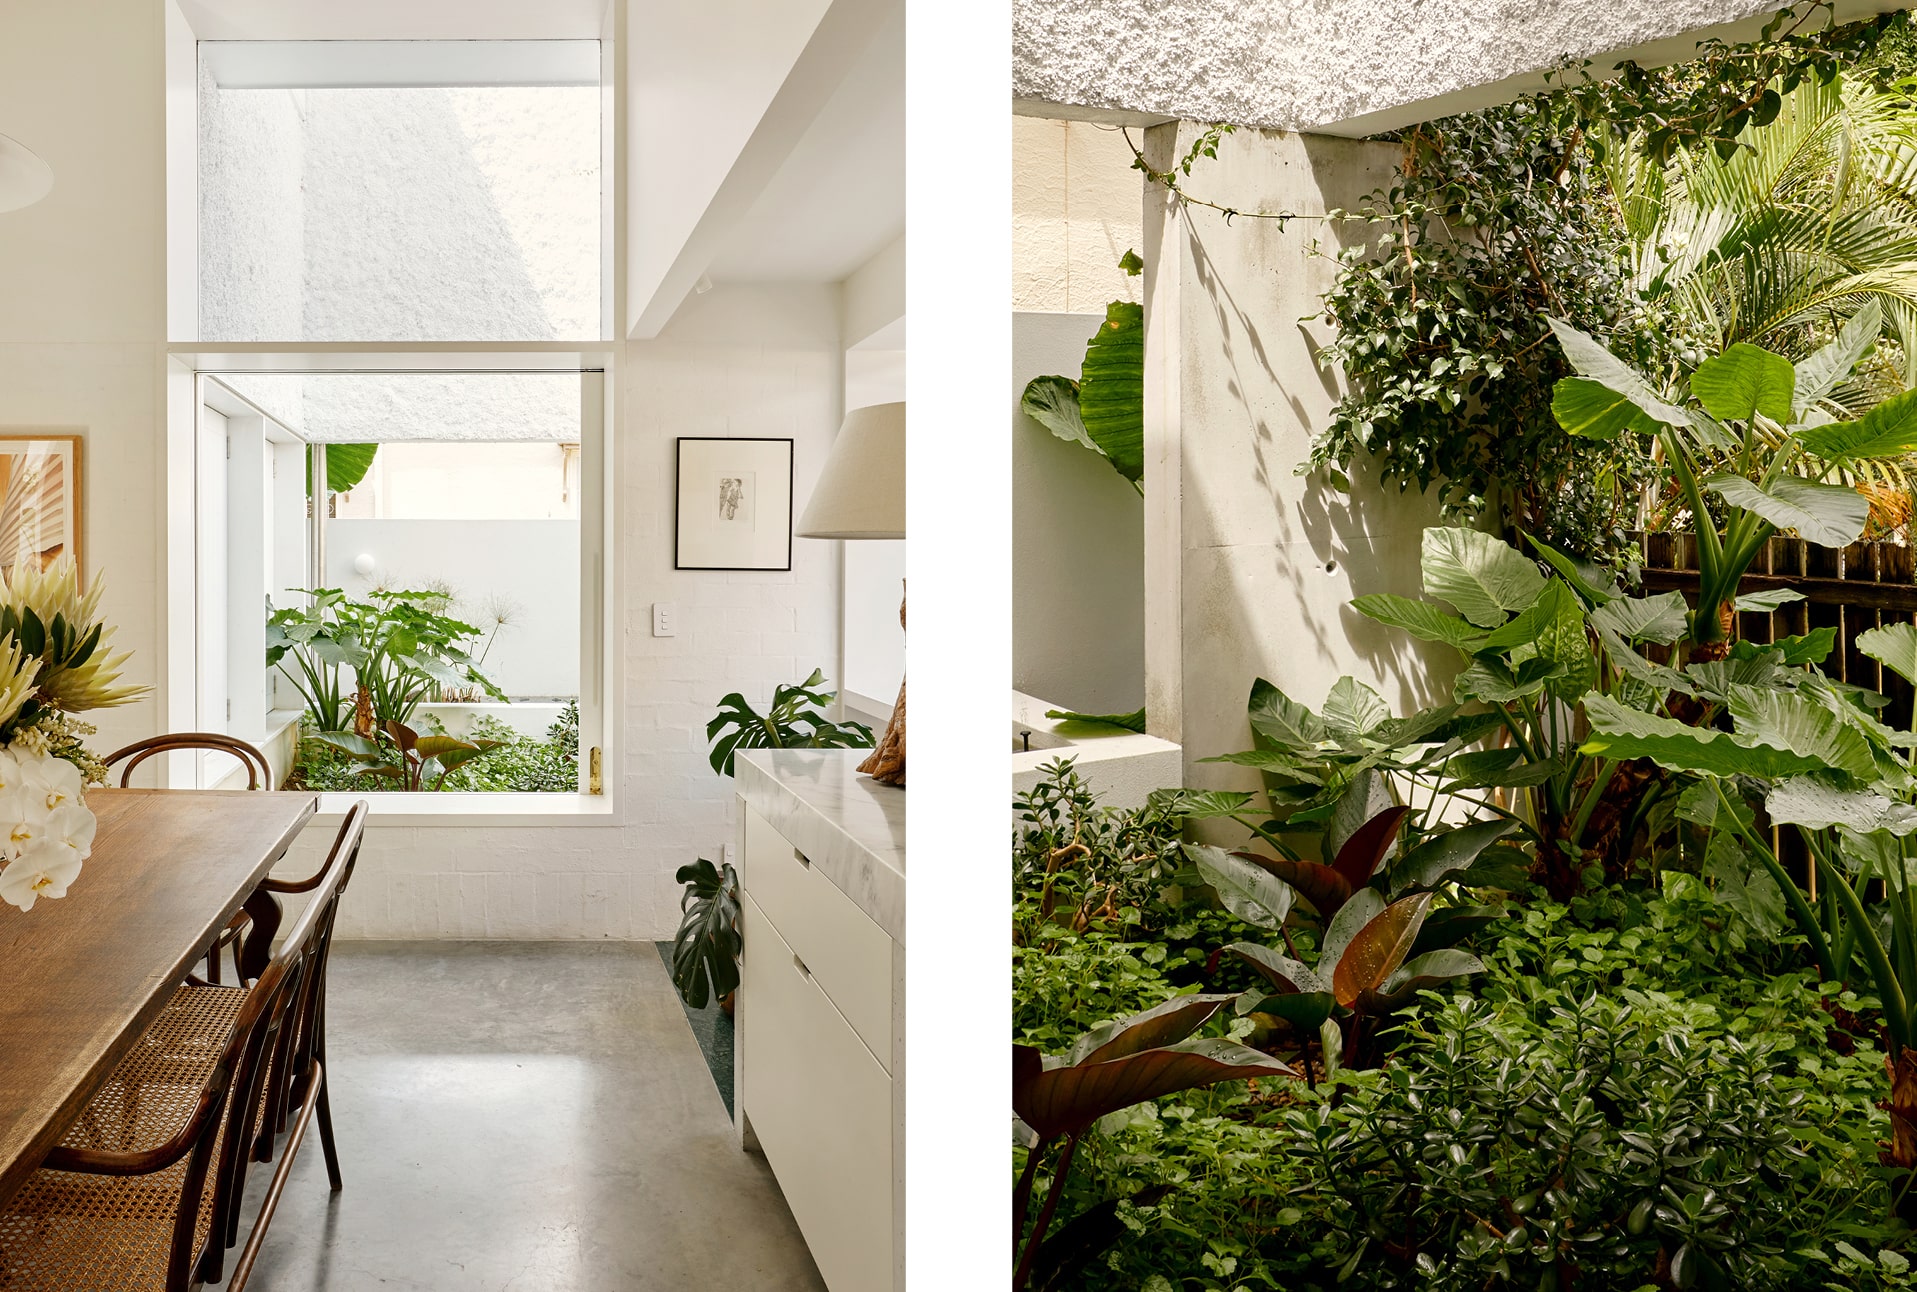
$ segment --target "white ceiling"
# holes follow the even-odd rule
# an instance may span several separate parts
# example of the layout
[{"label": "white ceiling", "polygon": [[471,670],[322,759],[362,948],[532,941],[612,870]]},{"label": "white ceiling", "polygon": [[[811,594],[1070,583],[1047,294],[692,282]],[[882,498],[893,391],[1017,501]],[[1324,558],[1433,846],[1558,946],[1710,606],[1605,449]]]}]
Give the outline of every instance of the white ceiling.
[{"label": "white ceiling", "polygon": [[181,10],[200,40],[369,40],[436,39],[471,40],[600,39],[607,0],[179,0]]},{"label": "white ceiling", "polygon": [[707,272],[714,281],[840,281],[897,238],[905,229],[905,110],[904,5],[875,34],[869,46],[746,216],[735,226]]}]

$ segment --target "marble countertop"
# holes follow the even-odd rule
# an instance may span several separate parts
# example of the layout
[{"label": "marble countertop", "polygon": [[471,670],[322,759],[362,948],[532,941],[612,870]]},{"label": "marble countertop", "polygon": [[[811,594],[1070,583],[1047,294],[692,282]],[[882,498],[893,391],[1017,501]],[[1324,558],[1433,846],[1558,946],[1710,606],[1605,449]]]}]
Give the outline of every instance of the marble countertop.
[{"label": "marble countertop", "polygon": [[854,770],[870,750],[797,749],[740,751],[735,758],[736,781],[740,795],[895,941],[905,944],[905,790],[878,783]]}]

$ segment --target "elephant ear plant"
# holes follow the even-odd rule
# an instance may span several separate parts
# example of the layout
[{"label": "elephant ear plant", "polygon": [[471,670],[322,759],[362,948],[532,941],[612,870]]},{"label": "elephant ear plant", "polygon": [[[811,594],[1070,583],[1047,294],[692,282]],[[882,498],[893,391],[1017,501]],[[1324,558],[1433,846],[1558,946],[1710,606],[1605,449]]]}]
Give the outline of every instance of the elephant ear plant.
[{"label": "elephant ear plant", "polygon": [[[1231,1080],[1298,1076],[1287,1064],[1226,1038],[1191,1039],[1193,1034],[1234,998],[1226,994],[1178,996],[1142,1013],[1103,1024],[1081,1035],[1064,1056],[1043,1055],[1035,1046],[1012,1045],[1013,1111],[1030,1133],[1027,1157],[1014,1193],[1015,1290],[1055,1287],[1120,1234],[1114,1202],[1076,1218],[1048,1242],[1047,1238],[1078,1142],[1100,1119],[1138,1103]],[[1050,1183],[1036,1217],[1028,1220],[1035,1181],[1053,1146],[1062,1144],[1051,1166]]]},{"label": "elephant ear plant", "polygon": [[1722,658],[1727,654],[1733,606],[1740,580],[1773,533],[1793,530],[1811,543],[1838,548],[1859,540],[1869,517],[1869,502],[1854,486],[1860,472],[1917,450],[1917,391],[1900,392],[1853,420],[1835,420],[1829,396],[1864,356],[1875,331],[1847,327],[1836,339],[1798,364],[1744,341],[1701,363],[1689,377],[1688,391],[1664,392],[1593,338],[1553,318],[1551,327],[1577,375],[1561,379],[1554,388],[1552,410],[1561,427],[1574,435],[1607,441],[1627,434],[1651,437],[1695,531],[1700,590],[1684,636],[1694,658]]},{"label": "elephant ear plant", "polygon": [[[1889,729],[1875,717],[1883,698],[1806,670],[1778,670],[1757,683],[1731,680],[1699,726],[1630,710],[1595,695],[1585,703],[1591,730],[1585,748],[1604,757],[1646,758],[1695,781],[1680,803],[1680,814],[1708,834],[1707,855],[1727,856],[1769,876],[1825,982],[1853,984],[1880,1004],[1886,1038],[1891,1140],[1883,1150],[1884,1162],[1906,1171],[1917,1168],[1917,787],[1909,752],[1917,744],[1917,734]],[[1905,623],[1861,633],[1855,648],[1910,681],[1917,682],[1917,626]],[[1779,857],[1770,830],[1792,827],[1805,845],[1810,868],[1802,888]],[[1755,808],[1761,805],[1769,826],[1760,828]],[[1712,725],[1728,719],[1729,731]]]}]

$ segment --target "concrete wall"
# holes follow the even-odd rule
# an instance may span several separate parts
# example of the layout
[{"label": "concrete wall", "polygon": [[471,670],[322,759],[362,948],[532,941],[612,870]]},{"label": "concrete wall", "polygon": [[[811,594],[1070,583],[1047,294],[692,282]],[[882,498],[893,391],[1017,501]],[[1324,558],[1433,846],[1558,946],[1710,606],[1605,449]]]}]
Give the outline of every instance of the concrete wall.
[{"label": "concrete wall", "polygon": [[1018,690],[1081,712],[1130,712],[1145,700],[1144,586],[1144,504],[1135,489],[1095,453],[1060,439],[1019,411],[1019,399],[1028,380],[1049,373],[1078,376],[1087,340],[1104,320],[1100,314],[1014,313],[1012,336],[1014,361],[1010,411],[1013,484],[1013,685]]},{"label": "concrete wall", "polygon": [[[1279,203],[1305,215],[1284,228],[1152,200],[1146,207],[1146,704],[1152,733],[1184,746],[1188,784],[1252,788],[1256,776],[1197,760],[1250,747],[1244,703],[1252,680],[1261,675],[1315,708],[1340,674],[1350,673],[1376,686],[1397,711],[1450,691],[1444,661],[1348,609],[1352,597],[1374,591],[1417,595],[1420,535],[1438,516],[1430,500],[1378,489],[1361,471],[1351,496],[1293,473],[1340,392],[1340,381],[1315,363],[1327,325],[1309,321],[1335,274],[1330,252],[1340,229],[1321,218],[1329,208],[1350,207],[1387,177],[1398,156],[1395,147],[1310,136],[1243,131],[1228,138],[1206,170],[1207,190],[1227,204]],[[1187,149],[1195,127],[1170,124],[1150,130],[1149,154],[1161,169]]]},{"label": "concrete wall", "polygon": [[[356,597],[372,586],[418,587],[430,580],[452,586],[459,598],[451,613],[486,628],[487,606],[502,597],[515,607],[514,621],[500,630],[486,658],[484,671],[508,696],[563,697],[579,695],[579,528],[577,520],[345,520],[331,520],[327,530],[327,586],[341,588]],[[378,563],[371,579],[357,574],[352,566],[360,554],[372,555]]]},{"label": "concrete wall", "polygon": [[1142,175],[1132,167],[1133,153],[1117,129],[1081,122],[1018,117],[1013,120],[1013,263],[1012,308],[1018,311],[1102,314],[1109,300],[1139,300],[1140,283],[1118,267],[1124,252],[1140,248]]},{"label": "concrete wall", "polygon": [[[1633,57],[1647,66],[1685,60],[1705,33],[1747,39],[1779,5],[1776,0],[1672,0],[1659,4],[1619,4],[1603,0],[1425,0],[1415,4],[1370,0],[1307,4],[1276,0],[1223,4],[1192,0],[1013,0],[1013,93],[1039,115],[1059,116],[1058,104],[1139,120],[1173,118],[1297,130],[1326,130],[1357,137],[1511,99],[1544,86],[1542,73],[1567,57],[1613,66],[1618,57]],[[1897,0],[1839,0],[1839,20],[1906,7]]]}]

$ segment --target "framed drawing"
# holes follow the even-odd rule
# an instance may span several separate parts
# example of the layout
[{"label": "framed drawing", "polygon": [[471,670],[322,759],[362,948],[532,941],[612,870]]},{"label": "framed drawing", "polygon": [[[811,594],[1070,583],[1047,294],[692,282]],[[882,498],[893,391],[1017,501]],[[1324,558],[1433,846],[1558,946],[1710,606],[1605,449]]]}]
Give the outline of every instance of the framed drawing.
[{"label": "framed drawing", "polygon": [[791,570],[793,503],[793,439],[680,437],[677,441],[675,568],[685,570]]},{"label": "framed drawing", "polygon": [[10,576],[16,565],[26,561],[44,570],[62,555],[71,555],[85,576],[81,550],[82,520],[81,434],[49,431],[26,434],[0,434],[0,571]]}]

